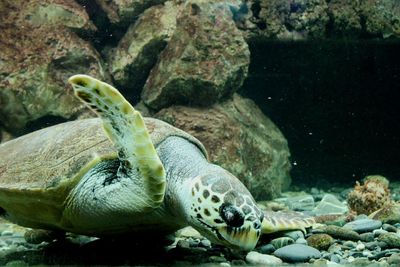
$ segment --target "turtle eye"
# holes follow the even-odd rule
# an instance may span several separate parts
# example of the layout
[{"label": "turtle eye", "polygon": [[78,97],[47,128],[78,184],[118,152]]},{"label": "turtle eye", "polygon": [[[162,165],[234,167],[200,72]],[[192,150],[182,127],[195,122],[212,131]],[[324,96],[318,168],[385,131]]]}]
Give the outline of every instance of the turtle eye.
[{"label": "turtle eye", "polygon": [[244,221],[244,217],[242,213],[235,207],[231,204],[223,203],[225,204],[222,204],[219,210],[219,213],[222,218],[226,223],[228,226],[235,227],[239,227],[243,225]]}]

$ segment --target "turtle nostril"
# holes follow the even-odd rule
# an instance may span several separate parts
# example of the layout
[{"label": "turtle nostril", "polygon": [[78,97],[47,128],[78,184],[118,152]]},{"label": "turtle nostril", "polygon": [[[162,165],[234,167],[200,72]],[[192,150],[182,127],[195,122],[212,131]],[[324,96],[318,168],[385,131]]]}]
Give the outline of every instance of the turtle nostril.
[{"label": "turtle nostril", "polygon": [[260,229],[261,227],[261,222],[257,222],[259,221],[253,223],[253,227],[256,229]]}]

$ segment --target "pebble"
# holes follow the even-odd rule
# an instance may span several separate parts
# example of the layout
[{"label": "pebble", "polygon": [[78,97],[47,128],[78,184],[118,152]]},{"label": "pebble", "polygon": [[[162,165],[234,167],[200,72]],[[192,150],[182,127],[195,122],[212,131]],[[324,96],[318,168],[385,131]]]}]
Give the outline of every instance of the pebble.
[{"label": "pebble", "polygon": [[382,227],[382,229],[387,231],[390,232],[397,232],[397,228],[389,224],[383,224]]},{"label": "pebble", "polygon": [[274,255],[283,260],[287,262],[305,262],[313,258],[320,258],[321,254],[318,250],[312,247],[304,245],[298,244],[293,244],[281,248],[276,250],[274,253]]},{"label": "pebble", "polygon": [[344,240],[359,240],[361,239],[359,234],[356,232],[348,228],[342,228],[337,226],[331,225],[329,225],[324,228],[325,233],[326,233],[330,235],[334,238],[338,238]]},{"label": "pebble", "polygon": [[278,249],[283,247],[294,243],[294,240],[288,237],[282,237],[278,238],[271,240],[270,245],[271,243],[274,247],[274,248]]},{"label": "pebble", "polygon": [[376,229],[375,231],[374,229],[372,233],[374,234],[375,237],[381,236],[379,235],[383,234],[388,233],[388,231],[381,229]]},{"label": "pebble", "polygon": [[272,244],[268,244],[264,245],[260,247],[259,248],[259,252],[265,254],[269,254],[273,253],[276,249]]},{"label": "pebble", "polygon": [[330,235],[326,234],[314,234],[316,235],[312,235],[306,239],[309,246],[313,247],[319,250],[327,250],[333,242],[334,241],[332,237]]},{"label": "pebble", "polygon": [[201,240],[200,244],[204,247],[211,247],[211,243],[208,239],[204,239],[202,240]]},{"label": "pebble", "polygon": [[276,257],[275,256],[262,254],[254,251],[250,251],[246,256],[246,261],[251,264],[260,265],[279,264],[283,263],[282,260]]},{"label": "pebble", "polygon": [[303,232],[299,230],[294,230],[296,231],[289,231],[284,233],[283,236],[288,237],[294,240],[295,241],[300,238],[304,238],[304,234]]},{"label": "pebble", "polygon": [[394,233],[384,233],[386,234],[381,234],[378,238],[378,240],[386,243],[389,247],[396,248],[400,248],[400,236]]},{"label": "pebble", "polygon": [[375,236],[374,235],[373,233],[369,232],[365,233],[360,234],[360,237],[362,241],[366,242],[370,242],[374,241]]},{"label": "pebble", "polygon": [[345,214],[348,210],[348,209],[347,205],[343,203],[334,196],[334,195],[330,194],[326,194],[322,199],[318,205],[313,209],[314,214],[318,216],[322,215],[337,214]]},{"label": "pebble", "polygon": [[393,254],[389,257],[387,261],[388,261],[389,264],[394,264],[392,265],[400,266],[400,253],[395,253]]},{"label": "pebble", "polygon": [[296,240],[295,243],[298,244],[308,245],[308,243],[306,239],[304,238],[300,238]]},{"label": "pebble", "polygon": [[365,245],[362,243],[358,243],[356,247],[356,250],[359,251],[363,251],[365,249]]},{"label": "pebble", "polygon": [[312,195],[304,194],[305,195],[294,196],[296,197],[291,197],[287,198],[286,203],[286,204],[291,210],[298,211],[310,211],[314,209],[314,205],[315,205],[314,199]]},{"label": "pebble", "polygon": [[365,219],[361,219],[350,222],[344,225],[343,228],[348,228],[358,233],[361,233],[373,231],[373,230],[378,229],[382,226],[382,222],[378,220],[375,220],[367,218]]}]

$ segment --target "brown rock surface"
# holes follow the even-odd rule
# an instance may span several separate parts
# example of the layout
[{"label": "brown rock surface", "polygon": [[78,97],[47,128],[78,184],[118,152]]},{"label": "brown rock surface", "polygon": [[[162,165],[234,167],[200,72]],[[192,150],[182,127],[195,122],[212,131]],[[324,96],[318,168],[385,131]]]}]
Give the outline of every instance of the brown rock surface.
[{"label": "brown rock surface", "polygon": [[193,1],[187,1],[184,8],[177,20],[177,27],[168,44],[161,54],[158,62],[151,72],[142,93],[142,98],[145,104],[156,110],[175,104],[184,104],[191,103],[201,105],[209,105],[224,97],[231,95],[242,83],[247,74],[250,53],[241,33],[236,27],[232,19],[232,14],[227,5],[218,1],[211,5],[205,1]]},{"label": "brown rock surface", "polygon": [[164,109],[157,113],[155,117],[165,120],[173,125],[186,131],[198,138],[205,146],[209,153],[211,161],[227,169],[237,176],[249,189],[255,198],[264,199],[277,197],[282,189],[286,189],[290,182],[289,172],[291,167],[289,160],[290,154],[286,140],[279,130],[259,109],[252,101],[235,94],[233,98],[222,103],[216,104],[209,108],[202,108],[178,106],[174,106]]},{"label": "brown rock surface", "polygon": [[139,15],[146,9],[150,7],[155,5],[162,4],[166,0],[96,0],[96,2],[103,10],[106,14],[111,23],[127,25],[132,22],[136,20]]},{"label": "brown rock surface", "polygon": [[[28,2],[8,1],[3,4],[0,14],[2,38],[0,45],[0,120],[5,129],[13,134],[21,134],[25,132],[27,123],[31,122],[46,116],[57,116],[67,119],[77,117],[88,110],[74,97],[70,88],[66,86],[67,77],[77,73],[87,73],[104,80],[106,76],[103,72],[100,57],[90,44],[80,38],[70,30],[61,24],[35,25],[28,18],[24,20],[22,16],[26,4],[31,8],[36,1]],[[39,10],[43,6],[37,5]]]},{"label": "brown rock surface", "polygon": [[113,50],[109,59],[110,72],[118,86],[129,87],[129,90],[141,90],[151,69],[155,64],[159,54],[165,47],[176,27],[176,16],[180,7],[169,0],[163,5],[154,6],[146,10],[134,24],[130,26],[126,33],[119,43],[117,47]]}]

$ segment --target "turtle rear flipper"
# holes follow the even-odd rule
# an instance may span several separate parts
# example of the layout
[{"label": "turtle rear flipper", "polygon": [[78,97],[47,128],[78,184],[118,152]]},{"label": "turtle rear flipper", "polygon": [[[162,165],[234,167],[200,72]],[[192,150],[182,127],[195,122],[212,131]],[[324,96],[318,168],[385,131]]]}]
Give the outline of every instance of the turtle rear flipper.
[{"label": "turtle rear flipper", "polygon": [[143,182],[145,193],[148,199],[142,202],[149,208],[155,208],[159,206],[163,200],[166,183],[164,168],[158,156],[145,125],[144,121],[140,113],[134,109],[124,97],[112,86],[86,75],[74,75],[68,80],[72,85],[76,95],[80,99],[100,116],[102,120],[104,129],[106,133],[115,146],[118,151],[118,156],[121,163],[119,171],[125,173],[136,169],[140,172]]},{"label": "turtle rear flipper", "polygon": [[286,212],[282,211],[278,212],[268,212],[264,211],[264,219],[262,223],[262,233],[266,234],[276,232],[288,230],[300,230],[304,232],[306,228],[312,227],[316,223],[314,218],[302,214],[297,212]]}]

